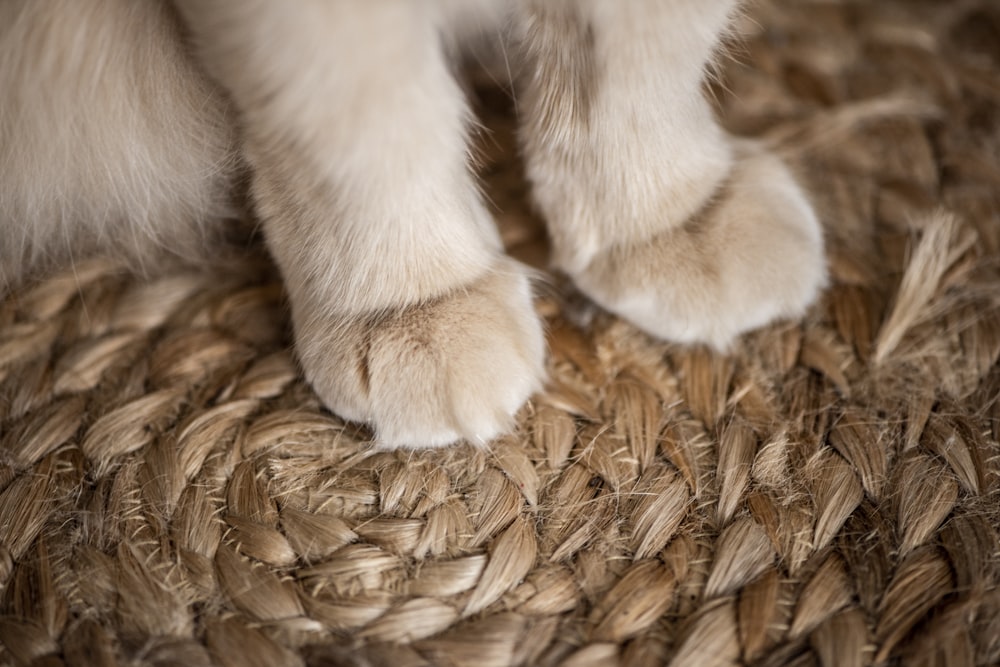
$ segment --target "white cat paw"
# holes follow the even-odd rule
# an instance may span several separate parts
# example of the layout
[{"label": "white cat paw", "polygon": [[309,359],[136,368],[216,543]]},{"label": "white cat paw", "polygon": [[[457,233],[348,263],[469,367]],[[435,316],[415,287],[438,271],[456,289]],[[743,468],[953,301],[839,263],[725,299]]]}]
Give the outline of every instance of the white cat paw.
[{"label": "white cat paw", "polygon": [[826,269],[821,228],[809,202],[780,159],[760,149],[744,147],[729,179],[712,204],[685,224],[641,243],[615,246],[604,251],[573,277],[581,290],[606,309],[626,319],[656,337],[683,343],[706,343],[718,349],[726,349],[737,335],[779,319],[800,317],[826,284]]},{"label": "white cat paw", "polygon": [[319,317],[301,326],[298,335],[299,355],[308,380],[326,405],[340,417],[372,425],[378,446],[389,448],[421,448],[441,446],[463,440],[477,444],[485,443],[511,428],[514,414],[541,385],[544,374],[544,341],[541,325],[533,309],[529,281],[522,266],[503,258],[483,278],[446,296],[418,305],[390,312],[350,318]]}]

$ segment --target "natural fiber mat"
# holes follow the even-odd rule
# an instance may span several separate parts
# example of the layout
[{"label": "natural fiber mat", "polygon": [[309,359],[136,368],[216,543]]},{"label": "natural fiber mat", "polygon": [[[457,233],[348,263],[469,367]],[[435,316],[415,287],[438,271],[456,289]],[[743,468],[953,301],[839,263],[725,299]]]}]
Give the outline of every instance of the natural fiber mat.
[{"label": "natural fiber mat", "polygon": [[[485,450],[466,447],[415,453],[373,451],[367,431],[325,412],[299,375],[292,356],[280,281],[261,251],[224,275],[182,271],[146,283],[123,276],[111,263],[89,262],[5,300],[0,311],[0,663],[20,665],[689,665],[1000,665],[1000,365],[1000,6],[990,0],[787,1],[759,4],[740,25],[745,37],[712,90],[731,129],[768,140],[789,157],[813,192],[827,231],[832,285],[804,322],[782,323],[748,336],[728,355],[659,343],[589,306],[555,277],[537,304],[548,325],[550,384],[521,412],[516,433]],[[541,226],[530,214],[514,155],[507,95],[487,87],[480,92],[490,134],[485,173],[508,242],[521,257],[539,261]]]}]

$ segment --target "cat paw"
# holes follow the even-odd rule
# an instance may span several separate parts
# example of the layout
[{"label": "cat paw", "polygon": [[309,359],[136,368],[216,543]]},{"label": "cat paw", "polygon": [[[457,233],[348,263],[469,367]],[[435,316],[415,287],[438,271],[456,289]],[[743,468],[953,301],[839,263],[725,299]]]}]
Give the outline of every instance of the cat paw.
[{"label": "cat paw", "polygon": [[541,386],[544,374],[544,340],[540,322],[533,309],[529,282],[523,267],[504,258],[488,273],[471,284],[439,298],[421,304],[389,312],[357,317],[323,317],[299,323],[298,342],[300,359],[307,378],[326,405],[341,417],[373,426],[377,445],[387,448],[423,448],[441,446],[464,440],[476,444],[485,443],[511,428],[515,411]]},{"label": "cat paw", "polygon": [[584,269],[573,276],[580,289],[604,308],[624,318],[658,338],[685,343],[705,343],[723,350],[740,334],[779,319],[800,317],[826,284],[826,269],[821,228],[808,200],[780,159],[768,152],[745,145],[728,180],[710,205],[683,225],[641,243],[614,246],[597,255]]}]

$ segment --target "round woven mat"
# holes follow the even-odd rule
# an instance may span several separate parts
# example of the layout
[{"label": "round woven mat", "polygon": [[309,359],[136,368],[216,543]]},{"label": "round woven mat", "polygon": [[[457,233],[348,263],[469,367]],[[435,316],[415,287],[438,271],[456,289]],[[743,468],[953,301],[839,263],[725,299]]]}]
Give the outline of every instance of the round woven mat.
[{"label": "round woven mat", "polygon": [[[761,137],[787,156],[810,187],[826,227],[833,284],[804,322],[783,323],[746,337],[729,356],[656,342],[588,305],[554,277],[537,303],[548,327],[550,384],[520,413],[517,432],[484,451],[466,447],[418,453],[372,451],[367,432],[324,411],[301,378],[291,354],[281,283],[260,250],[223,275],[181,271],[145,283],[124,276],[111,263],[89,262],[0,302],[0,663],[19,665],[652,665],[983,665],[1000,663],[1000,446],[1000,7],[990,0],[787,1],[759,3],[740,24],[743,36],[712,89],[728,126],[738,133]],[[536,264],[544,259],[544,232],[530,212],[514,151],[508,96],[485,85],[478,93],[488,127],[484,175],[512,252]]]}]

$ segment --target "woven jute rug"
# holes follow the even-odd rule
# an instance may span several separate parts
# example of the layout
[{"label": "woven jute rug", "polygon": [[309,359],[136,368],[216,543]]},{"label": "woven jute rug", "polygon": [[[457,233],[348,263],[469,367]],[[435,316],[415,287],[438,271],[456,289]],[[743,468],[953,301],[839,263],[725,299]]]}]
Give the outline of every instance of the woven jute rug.
[{"label": "woven jute rug", "polygon": [[[18,665],[468,665],[1000,665],[1000,403],[1000,7],[992,0],[785,1],[756,4],[711,89],[729,128],[762,139],[787,156],[811,191],[826,228],[832,285],[803,322],[784,322],[745,337],[729,355],[660,343],[590,306],[554,275],[536,303],[548,326],[550,384],[519,414],[517,432],[484,450],[466,446],[427,452],[378,452],[368,432],[324,411],[294,364],[281,282],[258,244],[235,267],[214,273],[177,272],[152,280],[131,279],[110,262],[87,262],[0,302],[0,663]],[[531,212],[514,149],[512,103],[502,89],[476,87],[486,126],[484,179],[512,253],[544,265],[544,231]]]}]

